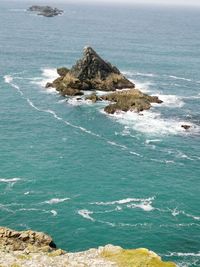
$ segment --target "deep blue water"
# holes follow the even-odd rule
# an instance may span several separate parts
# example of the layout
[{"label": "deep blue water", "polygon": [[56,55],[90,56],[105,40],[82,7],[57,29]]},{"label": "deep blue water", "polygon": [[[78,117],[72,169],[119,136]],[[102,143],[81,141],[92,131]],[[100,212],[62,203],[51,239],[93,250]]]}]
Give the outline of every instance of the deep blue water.
[{"label": "deep blue water", "polygon": [[[200,265],[200,223],[200,181],[200,148],[199,144],[200,132],[200,75],[199,71],[200,59],[200,9],[127,6],[100,6],[56,4],[58,8],[66,10],[63,16],[52,18],[39,17],[24,11],[31,3],[0,1],[0,8],[0,224],[15,229],[32,229],[49,233],[54,239],[57,245],[67,250],[76,251],[111,243],[128,248],[146,247],[160,254],[164,259],[176,261],[182,267]],[[133,113],[108,116],[102,112],[105,103],[92,104],[74,99],[66,100],[54,92],[44,89],[45,82],[54,78],[56,67],[73,65],[82,54],[82,50],[85,45],[91,45],[100,55],[114,64],[129,78],[134,80],[137,86],[149,94],[158,95],[165,103],[155,106],[141,116]],[[182,123],[191,124],[191,129],[185,132],[181,127]]]}]

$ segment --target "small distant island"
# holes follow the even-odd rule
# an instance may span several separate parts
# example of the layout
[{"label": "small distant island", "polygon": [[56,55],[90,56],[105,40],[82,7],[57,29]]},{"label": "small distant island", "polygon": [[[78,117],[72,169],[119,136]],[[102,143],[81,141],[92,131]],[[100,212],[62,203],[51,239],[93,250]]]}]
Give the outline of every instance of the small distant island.
[{"label": "small distant island", "polygon": [[32,6],[27,9],[27,11],[36,12],[38,16],[39,15],[47,17],[52,17],[63,14],[64,11],[57,8],[53,8],[49,6],[44,6],[34,5]]}]

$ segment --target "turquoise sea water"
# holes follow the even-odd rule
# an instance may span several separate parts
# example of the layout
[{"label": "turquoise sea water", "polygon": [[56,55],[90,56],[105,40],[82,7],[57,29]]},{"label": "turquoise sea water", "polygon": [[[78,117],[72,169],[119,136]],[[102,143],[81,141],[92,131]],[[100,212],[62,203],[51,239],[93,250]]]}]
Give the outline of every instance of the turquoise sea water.
[{"label": "turquoise sea water", "polygon": [[[65,10],[65,15],[53,18],[39,17],[24,11],[31,3],[0,1],[0,8],[0,225],[21,230],[30,228],[49,233],[54,239],[57,245],[67,250],[76,251],[110,243],[127,247],[146,247],[158,253],[166,260],[176,261],[181,266],[200,266],[200,205],[200,148],[199,144],[200,132],[200,75],[199,71],[200,59],[200,9],[127,6],[101,6],[52,4]],[[104,103],[92,104],[74,99],[64,99],[53,91],[44,89],[45,82],[55,78],[55,67],[66,66],[70,67],[82,54],[82,50],[85,45],[91,45],[103,57],[119,67],[129,79],[133,79],[138,87],[149,94],[158,95],[164,102],[161,106],[156,105],[142,116],[132,113],[109,116],[103,113]],[[180,127],[185,123],[192,126],[188,133]]]}]

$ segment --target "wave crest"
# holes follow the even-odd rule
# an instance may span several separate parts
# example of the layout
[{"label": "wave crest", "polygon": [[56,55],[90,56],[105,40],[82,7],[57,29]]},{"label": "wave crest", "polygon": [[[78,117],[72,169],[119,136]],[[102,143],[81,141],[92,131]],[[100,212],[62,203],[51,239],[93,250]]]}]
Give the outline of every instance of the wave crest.
[{"label": "wave crest", "polygon": [[52,205],[53,204],[61,203],[66,201],[71,199],[69,198],[53,198],[51,199],[44,202],[44,203]]}]

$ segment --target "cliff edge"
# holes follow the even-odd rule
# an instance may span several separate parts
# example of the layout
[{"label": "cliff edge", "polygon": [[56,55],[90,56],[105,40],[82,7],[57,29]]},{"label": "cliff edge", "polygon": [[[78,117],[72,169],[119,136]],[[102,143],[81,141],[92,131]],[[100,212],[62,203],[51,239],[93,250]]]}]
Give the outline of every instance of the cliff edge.
[{"label": "cliff edge", "polygon": [[176,267],[176,264],[171,262],[163,262],[158,255],[151,251],[143,248],[126,250],[118,246],[108,245],[94,249],[90,249],[86,251],[73,253],[67,252],[60,249],[57,249],[55,244],[50,236],[40,232],[35,232],[30,230],[21,232],[12,230],[4,227],[0,227],[0,267],[25,267],[29,266],[44,267],[107,267]]}]

